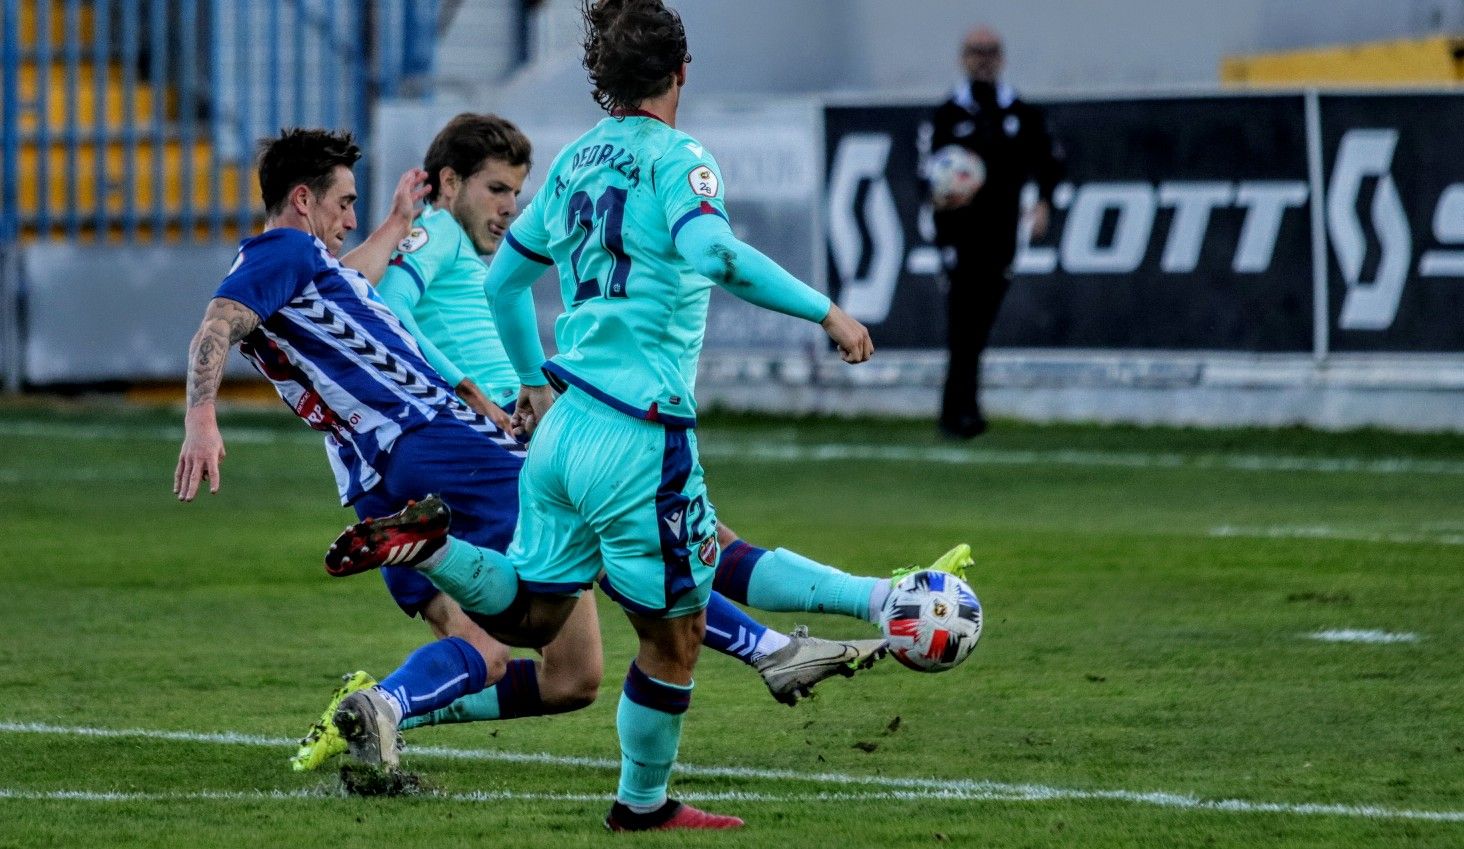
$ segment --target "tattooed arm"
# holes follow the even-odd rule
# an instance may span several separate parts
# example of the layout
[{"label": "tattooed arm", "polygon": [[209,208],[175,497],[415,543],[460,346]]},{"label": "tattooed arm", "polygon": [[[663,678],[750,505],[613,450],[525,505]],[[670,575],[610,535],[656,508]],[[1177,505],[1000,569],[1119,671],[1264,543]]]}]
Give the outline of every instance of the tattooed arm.
[{"label": "tattooed arm", "polygon": [[185,436],[175,474],[173,491],[180,501],[193,501],[203,478],[210,482],[210,493],[216,493],[219,488],[219,465],[226,452],[216,421],[215,402],[230,348],[259,325],[260,316],[236,301],[225,298],[214,298],[209,304],[203,320],[190,345],[187,384],[187,409],[185,419]]}]

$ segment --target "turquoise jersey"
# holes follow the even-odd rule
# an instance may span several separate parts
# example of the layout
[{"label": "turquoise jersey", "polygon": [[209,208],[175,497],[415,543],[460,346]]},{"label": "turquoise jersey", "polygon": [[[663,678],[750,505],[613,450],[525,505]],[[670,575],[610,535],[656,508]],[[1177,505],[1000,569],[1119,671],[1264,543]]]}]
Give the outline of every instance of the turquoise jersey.
[{"label": "turquoise jersey", "polygon": [[403,321],[422,349],[425,359],[454,387],[465,377],[470,378],[500,407],[516,400],[520,383],[500,340],[483,287],[488,267],[478,254],[470,238],[450,212],[428,205],[415,221],[409,235],[399,245],[377,290],[382,298]]},{"label": "turquoise jersey", "polygon": [[679,228],[700,215],[726,216],[722,178],[715,160],[695,139],[651,116],[608,117],[562,151],[549,166],[543,187],[510,228],[505,243],[529,258],[556,265],[565,308],[555,327],[557,353],[543,369],[560,383],[577,386],[601,401],[629,415],[674,426],[694,426],[696,406],[693,393],[712,282],[692,269],[673,244]]}]

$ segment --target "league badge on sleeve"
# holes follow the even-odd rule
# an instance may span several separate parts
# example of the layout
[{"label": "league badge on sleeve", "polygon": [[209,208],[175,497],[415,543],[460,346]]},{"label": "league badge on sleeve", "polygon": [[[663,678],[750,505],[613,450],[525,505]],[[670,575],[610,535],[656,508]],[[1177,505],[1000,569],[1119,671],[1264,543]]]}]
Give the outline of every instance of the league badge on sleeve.
[{"label": "league badge on sleeve", "polygon": [[398,246],[398,251],[402,253],[414,253],[426,245],[429,239],[428,233],[426,229],[422,227],[413,227],[405,238],[401,240]]},{"label": "league badge on sleeve", "polygon": [[719,191],[719,181],[712,169],[705,165],[698,165],[688,173],[688,180],[692,190],[696,195],[711,198],[716,197]]}]

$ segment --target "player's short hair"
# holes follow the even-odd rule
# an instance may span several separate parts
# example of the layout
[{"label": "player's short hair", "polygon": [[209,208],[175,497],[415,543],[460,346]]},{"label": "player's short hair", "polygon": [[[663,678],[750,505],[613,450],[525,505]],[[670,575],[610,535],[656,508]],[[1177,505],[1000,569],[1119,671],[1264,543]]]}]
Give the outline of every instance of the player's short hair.
[{"label": "player's short hair", "polygon": [[583,0],[582,13],[585,28],[583,65],[589,73],[594,99],[607,111],[629,108],[669,90],[671,77],[689,58],[685,30],[679,14],[658,0]]},{"label": "player's short hair", "polygon": [[531,145],[527,137],[510,121],[493,114],[461,113],[448,122],[432,141],[425,155],[424,165],[430,190],[427,200],[437,200],[440,188],[440,172],[445,167],[451,167],[463,180],[471,177],[490,160],[499,160],[513,166],[531,165]]},{"label": "player's short hair", "polygon": [[334,168],[338,165],[350,167],[361,158],[362,153],[349,132],[334,132],[322,129],[290,128],[282,131],[279,137],[262,141],[259,146],[257,161],[260,188],[268,216],[282,213],[287,195],[295,186],[303,184],[317,197],[329,190],[334,178]]}]

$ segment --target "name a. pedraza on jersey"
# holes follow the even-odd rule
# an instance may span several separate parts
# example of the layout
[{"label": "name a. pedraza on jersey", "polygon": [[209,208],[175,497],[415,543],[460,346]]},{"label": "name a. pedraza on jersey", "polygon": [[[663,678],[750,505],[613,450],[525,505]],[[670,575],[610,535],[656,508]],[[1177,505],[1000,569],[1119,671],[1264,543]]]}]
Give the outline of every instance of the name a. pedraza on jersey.
[{"label": "name a. pedraza on jersey", "polygon": [[602,143],[587,146],[573,155],[571,162],[571,168],[576,170],[584,167],[607,166],[625,176],[632,186],[638,185],[640,178],[640,169],[635,157],[624,148],[612,144]]}]

